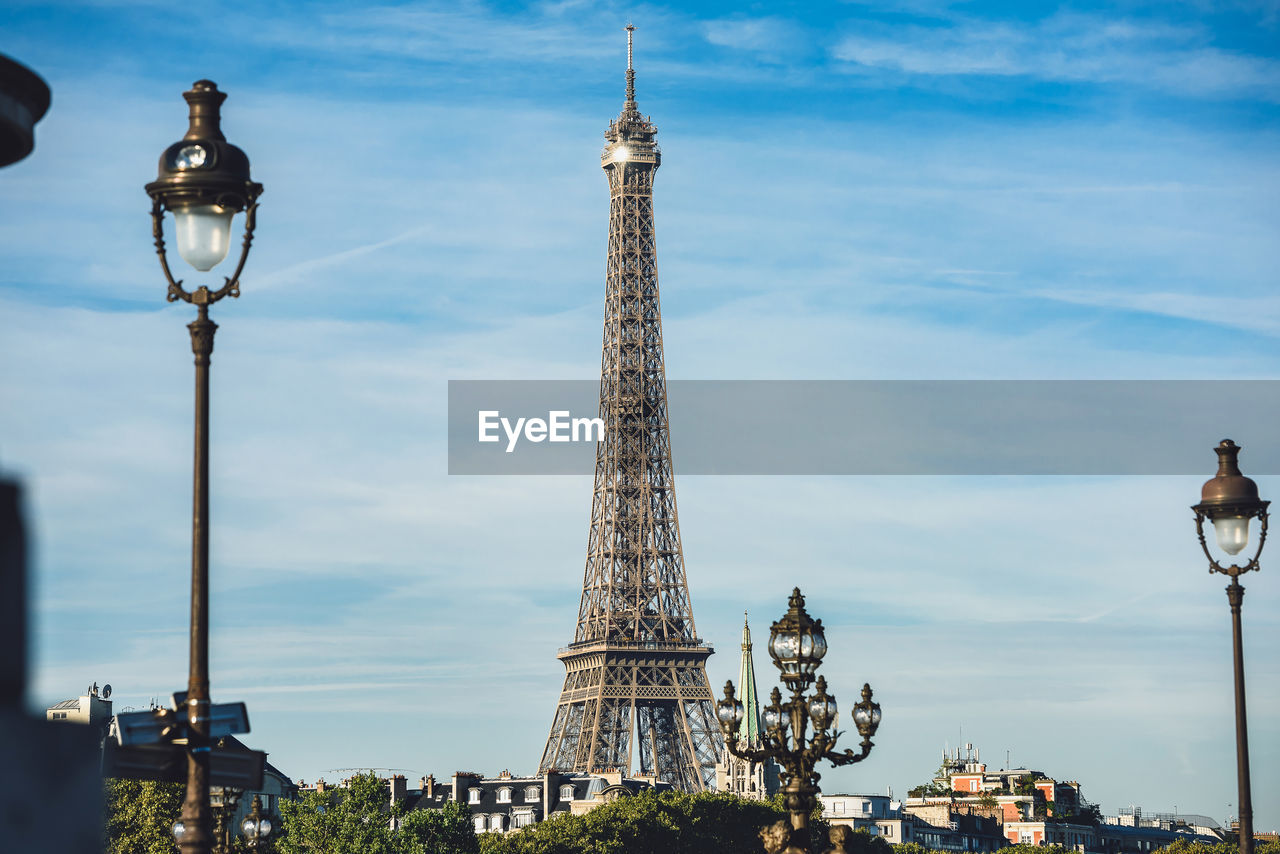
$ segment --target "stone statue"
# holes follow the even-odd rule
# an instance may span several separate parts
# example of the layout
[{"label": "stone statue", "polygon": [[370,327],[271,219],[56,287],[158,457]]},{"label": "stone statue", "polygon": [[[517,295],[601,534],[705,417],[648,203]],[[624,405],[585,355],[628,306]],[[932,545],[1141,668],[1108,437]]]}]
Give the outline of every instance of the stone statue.
[{"label": "stone statue", "polygon": [[790,822],[784,819],[763,828],[759,833],[764,845],[767,854],[781,854],[788,846],[791,833]]},{"label": "stone statue", "polygon": [[823,854],[850,854],[846,845],[852,841],[852,831],[847,825],[833,825],[829,831],[829,837],[832,847]]}]

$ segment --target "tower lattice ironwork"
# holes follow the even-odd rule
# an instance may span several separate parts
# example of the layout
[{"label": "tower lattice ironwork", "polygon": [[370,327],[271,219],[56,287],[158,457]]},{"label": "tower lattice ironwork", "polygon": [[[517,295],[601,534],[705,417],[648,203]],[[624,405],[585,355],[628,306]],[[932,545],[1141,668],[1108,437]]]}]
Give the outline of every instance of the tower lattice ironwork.
[{"label": "tower lattice ironwork", "polygon": [[661,160],[654,125],[636,109],[632,55],[632,29],[629,25],[625,107],[606,132],[602,163],[611,190],[599,416],[605,421],[604,439],[598,444],[586,566],[574,643],[558,654],[568,671],[539,768],[580,772],[613,769],[653,776],[687,792],[712,788],[722,743],[704,663],[714,650],[696,635],[679,533],[669,435],[652,198],[653,178]]}]

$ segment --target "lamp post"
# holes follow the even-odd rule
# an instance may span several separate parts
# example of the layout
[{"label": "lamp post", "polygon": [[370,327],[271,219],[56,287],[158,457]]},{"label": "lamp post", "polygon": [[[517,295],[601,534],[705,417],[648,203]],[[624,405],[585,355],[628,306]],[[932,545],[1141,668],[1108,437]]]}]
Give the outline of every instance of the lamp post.
[{"label": "lamp post", "polygon": [[[263,187],[250,179],[249,160],[239,148],[228,143],[220,128],[220,107],[226,96],[212,81],[199,80],[183,95],[189,106],[189,128],[183,139],[167,147],[160,158],[158,178],[144,187],[152,200],[153,237],[162,270],[168,283],[167,300],[193,303],[198,309],[197,319],[189,325],[196,369],[194,448],[193,527],[189,677],[185,712],[188,740],[186,797],[173,833],[182,854],[208,854],[212,847],[209,778],[210,757],[208,647],[209,620],[208,591],[209,506],[208,499],[209,441],[209,369],[216,325],[208,316],[208,306],[227,296],[239,297],[239,278],[252,242],[257,201]],[[245,212],[245,230],[240,256],[233,273],[215,291],[203,285],[190,292],[172,274],[165,251],[162,226],[166,209],[173,214],[179,255],[194,269],[208,272],[228,255],[233,215]]]},{"label": "lamp post", "polygon": [[[1240,854],[1254,854],[1246,708],[1241,625],[1241,607],[1244,591],[1238,580],[1242,573],[1260,569],[1258,560],[1266,539],[1269,501],[1260,500],[1256,483],[1241,473],[1238,463],[1239,446],[1225,438],[1215,449],[1219,463],[1218,473],[1203,485],[1201,503],[1193,506],[1198,537],[1212,573],[1221,573],[1230,577],[1231,582],[1226,588],[1232,619],[1237,757],[1239,804],[1238,810]],[[1239,554],[1248,544],[1250,522],[1259,519],[1258,543],[1253,555],[1245,564],[1225,567],[1212,555],[1206,541],[1203,523],[1206,519],[1213,523],[1218,548],[1232,556]]]},{"label": "lamp post", "polygon": [[248,816],[242,821],[241,828],[251,850],[257,851],[263,848],[273,829],[271,818],[261,815],[261,800],[259,795],[255,794],[251,803],[251,810]]},{"label": "lamp post", "polygon": [[[828,692],[825,677],[818,675],[813,695],[805,695],[828,648],[820,620],[813,620],[804,609],[804,598],[798,588],[793,589],[786,614],[772,625],[768,649],[792,698],[784,703],[778,687],[772,688],[770,705],[761,712],[765,730],[760,749],[737,743],[736,731],[744,716],[744,707],[736,698],[732,681],[725,682],[725,698],[718,703],[717,716],[731,754],[754,762],[773,758],[780,766],[780,777],[792,827],[789,842],[782,854],[804,854],[809,844],[808,822],[819,795],[817,765],[824,759],[837,766],[859,762],[868,756],[873,746],[871,739],[881,719],[880,705],[873,702],[870,684],[863,684],[862,700],[854,706],[853,720],[862,739],[859,753],[849,749],[837,754],[834,749],[841,732],[835,729],[839,717],[835,696]],[[812,736],[807,735],[810,722],[813,726]]]}]

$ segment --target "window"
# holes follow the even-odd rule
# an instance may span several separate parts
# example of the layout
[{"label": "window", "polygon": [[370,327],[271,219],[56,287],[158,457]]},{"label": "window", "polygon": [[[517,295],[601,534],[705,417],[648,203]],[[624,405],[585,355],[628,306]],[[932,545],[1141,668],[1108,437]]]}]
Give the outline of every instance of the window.
[{"label": "window", "polygon": [[533,813],[523,812],[515,815],[513,822],[514,826],[518,828],[527,826],[533,824]]},{"label": "window", "polygon": [[472,804],[478,804],[481,800],[481,790],[478,788],[471,788],[469,791],[469,798],[468,802]]},{"label": "window", "polygon": [[563,800],[574,800],[574,789],[572,785],[565,785],[560,788],[560,798]]},{"label": "window", "polygon": [[476,833],[481,833],[485,832],[486,826],[486,817],[482,815],[478,815],[473,818],[474,829]]},{"label": "window", "polygon": [[511,803],[512,788],[508,787],[501,787],[497,793],[497,801],[501,803]]},{"label": "window", "polygon": [[846,806],[844,801],[834,801],[832,805],[833,807],[833,812],[837,814],[843,814],[845,811],[845,806]]},{"label": "window", "polygon": [[970,792],[977,792],[979,788],[979,780],[970,780]]},{"label": "window", "polygon": [[525,789],[524,796],[525,800],[531,802],[538,801],[540,797],[540,789],[534,785]]},{"label": "window", "polygon": [[1032,833],[1028,831],[1022,831],[1020,835],[1020,844],[1032,844]]},{"label": "window", "polygon": [[503,820],[504,816],[500,814],[492,815],[489,820],[489,826],[491,831],[502,831],[503,827]]}]

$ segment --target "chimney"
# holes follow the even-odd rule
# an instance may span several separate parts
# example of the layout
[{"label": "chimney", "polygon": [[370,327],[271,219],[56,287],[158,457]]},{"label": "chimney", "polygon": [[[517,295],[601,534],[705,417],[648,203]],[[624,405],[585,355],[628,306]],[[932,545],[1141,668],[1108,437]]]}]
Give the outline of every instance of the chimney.
[{"label": "chimney", "polygon": [[468,789],[478,784],[482,775],[472,772],[457,771],[453,776],[452,785],[452,795],[455,803],[464,804],[468,802]]},{"label": "chimney", "polygon": [[406,798],[407,784],[405,776],[398,774],[393,774],[390,779],[390,802],[393,806]]},{"label": "chimney", "polygon": [[422,789],[427,798],[434,800],[435,796],[435,785],[436,785],[433,774],[427,776],[422,782]]},{"label": "chimney", "polygon": [[544,820],[550,816],[554,807],[559,804],[559,788],[561,784],[562,775],[555,768],[550,768],[545,772],[543,780],[543,803],[542,816]]}]

